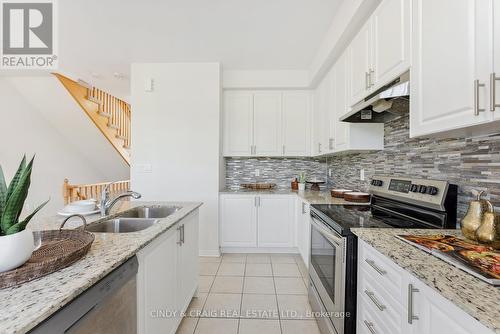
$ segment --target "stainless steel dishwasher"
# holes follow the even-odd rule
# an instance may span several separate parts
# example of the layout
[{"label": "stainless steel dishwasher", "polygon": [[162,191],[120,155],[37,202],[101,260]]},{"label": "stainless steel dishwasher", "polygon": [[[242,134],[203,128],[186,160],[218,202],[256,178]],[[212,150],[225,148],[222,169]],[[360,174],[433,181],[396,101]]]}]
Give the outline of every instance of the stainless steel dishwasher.
[{"label": "stainless steel dishwasher", "polygon": [[54,334],[64,333],[75,334],[127,334],[137,333],[137,310],[136,277],[138,269],[138,259],[134,256],[98,282],[50,317],[33,329],[30,333],[43,334],[41,333]]}]

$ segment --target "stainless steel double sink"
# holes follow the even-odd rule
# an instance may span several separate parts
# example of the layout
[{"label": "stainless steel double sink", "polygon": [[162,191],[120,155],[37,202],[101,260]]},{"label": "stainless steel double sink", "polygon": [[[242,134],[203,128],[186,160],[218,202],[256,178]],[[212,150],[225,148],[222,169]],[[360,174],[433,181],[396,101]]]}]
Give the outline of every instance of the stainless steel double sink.
[{"label": "stainless steel double sink", "polygon": [[157,223],[160,219],[165,218],[171,215],[183,207],[178,206],[158,205],[153,205],[149,206],[143,206],[137,207],[119,214],[115,217],[111,219],[91,224],[87,227],[87,231],[102,233],[125,233],[141,231],[150,227]]}]

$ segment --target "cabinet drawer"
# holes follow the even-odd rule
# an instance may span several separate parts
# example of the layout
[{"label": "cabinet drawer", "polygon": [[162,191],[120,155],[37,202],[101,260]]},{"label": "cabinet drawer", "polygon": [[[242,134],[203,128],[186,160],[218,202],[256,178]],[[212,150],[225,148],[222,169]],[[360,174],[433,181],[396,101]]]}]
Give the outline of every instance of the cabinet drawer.
[{"label": "cabinet drawer", "polygon": [[396,331],[392,326],[388,326],[387,321],[383,321],[385,320],[379,316],[370,303],[371,302],[364,293],[358,293],[358,298],[357,323],[356,325],[357,329],[357,333],[362,334],[399,334],[403,331]]},{"label": "cabinet drawer", "polygon": [[372,275],[368,274],[364,268],[361,268],[358,274],[358,294],[362,295],[364,299],[358,299],[358,303],[365,302],[371,305],[373,312],[377,314],[384,324],[393,328],[397,332],[401,333],[402,331],[404,309],[403,305],[401,305],[399,300],[395,300],[392,294],[384,289],[379,283],[378,285],[379,279]]},{"label": "cabinet drawer", "polygon": [[391,295],[393,296],[395,300],[403,300],[404,292],[404,271],[388,259],[373,248],[361,240],[358,247],[358,266],[360,271],[364,270],[371,276],[376,279],[379,284]]}]

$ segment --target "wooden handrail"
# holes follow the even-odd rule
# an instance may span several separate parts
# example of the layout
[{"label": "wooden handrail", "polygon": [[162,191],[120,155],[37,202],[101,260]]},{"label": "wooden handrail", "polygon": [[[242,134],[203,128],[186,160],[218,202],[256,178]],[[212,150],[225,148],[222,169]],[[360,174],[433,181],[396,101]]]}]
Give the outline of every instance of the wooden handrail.
[{"label": "wooden handrail", "polygon": [[[66,178],[63,185],[63,197],[65,205],[78,200],[91,199],[100,200],[102,191],[111,182],[107,182],[91,184],[76,184],[74,185],[70,184],[68,179]],[[130,180],[125,180],[123,181],[118,181],[112,184],[109,190],[111,195],[113,196],[129,190],[130,190]]]},{"label": "wooden handrail", "polygon": [[122,157],[130,166],[130,154],[129,150],[130,146],[131,109],[129,104],[122,100],[100,89],[70,79],[58,73],[53,73],[68,91],[80,106]]}]

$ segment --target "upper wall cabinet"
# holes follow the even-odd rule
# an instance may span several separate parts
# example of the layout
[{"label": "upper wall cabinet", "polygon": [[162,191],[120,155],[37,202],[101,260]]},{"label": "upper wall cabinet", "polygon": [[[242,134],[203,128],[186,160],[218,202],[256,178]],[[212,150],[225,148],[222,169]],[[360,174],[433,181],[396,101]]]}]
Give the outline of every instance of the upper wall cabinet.
[{"label": "upper wall cabinet", "polygon": [[263,156],[267,157],[288,156],[310,156],[310,128],[311,94],[306,91],[283,92],[279,91],[226,91],[224,95],[224,156]]},{"label": "upper wall cabinet", "polygon": [[312,149],[313,155],[322,155],[330,153],[333,149],[332,143],[329,138],[333,138],[332,128],[330,126],[331,102],[332,104],[331,93],[331,83],[330,81],[331,77],[329,73],[319,84],[314,93],[314,107],[313,120],[314,124],[313,139],[313,145]]},{"label": "upper wall cabinet", "polygon": [[[410,137],[446,132],[459,129],[465,132],[467,127],[481,125],[480,129],[485,129],[484,124],[493,120],[493,114],[490,110],[489,92],[493,58],[492,42],[493,38],[493,1],[447,0],[434,1],[412,0],[413,30],[411,85]],[[497,8],[495,22],[500,19]],[[496,67],[500,61],[496,55]],[[496,29],[497,34],[499,29],[497,24]]]},{"label": "upper wall cabinet", "polygon": [[281,100],[282,97],[280,92],[260,92],[254,94],[254,116],[253,131],[254,154],[258,156],[278,156],[282,155],[282,132],[281,119],[282,115]]},{"label": "upper wall cabinet", "polygon": [[224,96],[224,154],[231,156],[247,156],[253,154],[253,94],[246,92],[227,92]]},{"label": "upper wall cabinet", "polygon": [[406,71],[410,65],[410,0],[383,0],[379,6],[361,29],[348,47],[349,67],[349,106],[356,104],[372,92],[393,80]]},{"label": "upper wall cabinet", "polygon": [[283,115],[283,151],[285,156],[302,156],[309,155],[311,142],[310,127],[311,94],[307,92],[292,91],[283,93],[282,103]]}]

